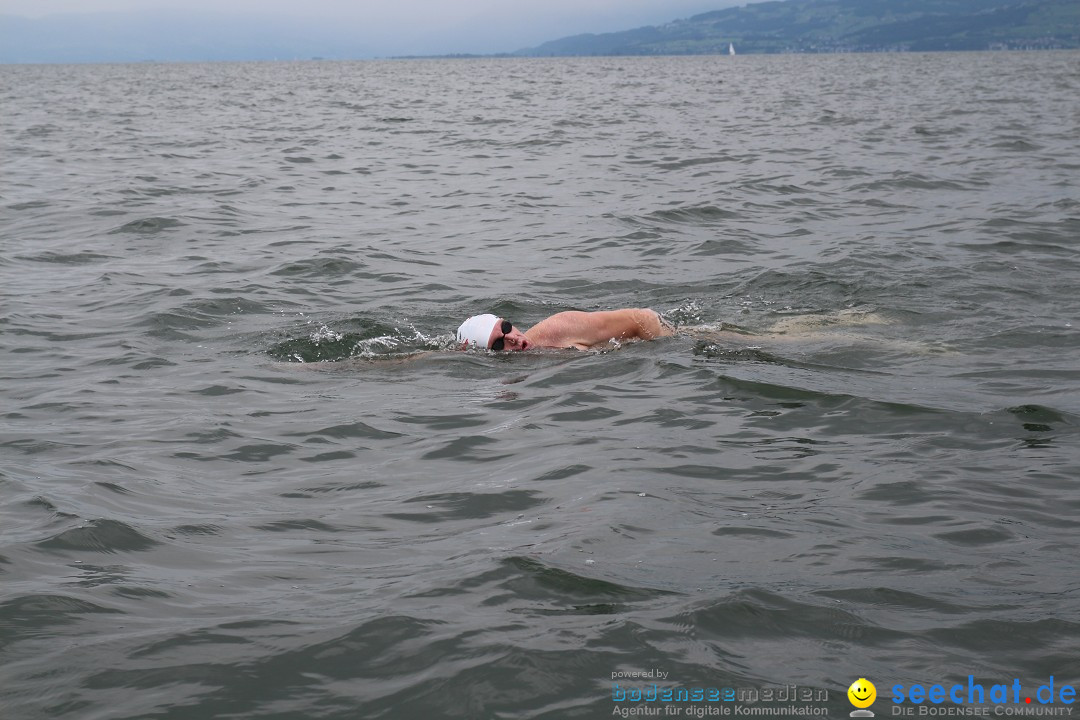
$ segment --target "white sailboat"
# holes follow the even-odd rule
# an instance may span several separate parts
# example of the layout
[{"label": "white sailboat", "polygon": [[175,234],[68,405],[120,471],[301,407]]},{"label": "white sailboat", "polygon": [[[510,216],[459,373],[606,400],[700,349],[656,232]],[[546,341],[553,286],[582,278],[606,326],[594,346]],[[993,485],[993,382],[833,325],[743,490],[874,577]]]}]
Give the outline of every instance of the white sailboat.
[{"label": "white sailboat", "polygon": [[729,43],[729,48],[728,53],[730,56],[734,56],[736,54],[735,51],[733,43]]}]

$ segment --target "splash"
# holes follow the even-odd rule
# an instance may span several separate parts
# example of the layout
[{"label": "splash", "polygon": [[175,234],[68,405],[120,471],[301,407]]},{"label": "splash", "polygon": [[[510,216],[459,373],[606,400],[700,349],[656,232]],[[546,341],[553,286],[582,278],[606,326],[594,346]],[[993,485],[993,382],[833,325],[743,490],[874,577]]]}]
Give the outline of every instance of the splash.
[{"label": "splash", "polygon": [[325,325],[321,325],[318,329],[313,332],[310,339],[315,343],[328,342],[336,342],[344,338],[342,334],[332,330]]},{"label": "splash", "polygon": [[698,302],[688,298],[682,305],[664,312],[663,314],[664,318],[679,326],[684,325],[698,325],[703,323],[702,313],[702,309]]},{"label": "splash", "polygon": [[295,363],[332,362],[354,358],[377,359],[407,356],[429,351],[450,349],[453,339],[448,335],[427,335],[406,320],[398,327],[363,318],[332,323],[317,323],[308,319],[306,331],[302,336],[289,337],[271,346],[267,352],[275,360]]}]

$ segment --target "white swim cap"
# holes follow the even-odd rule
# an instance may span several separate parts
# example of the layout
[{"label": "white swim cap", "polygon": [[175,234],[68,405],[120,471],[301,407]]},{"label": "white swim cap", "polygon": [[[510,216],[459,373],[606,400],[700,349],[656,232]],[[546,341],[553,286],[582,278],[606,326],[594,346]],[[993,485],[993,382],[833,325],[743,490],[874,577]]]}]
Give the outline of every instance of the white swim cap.
[{"label": "white swim cap", "polygon": [[470,317],[460,325],[457,331],[457,339],[459,343],[475,344],[484,349],[488,349],[488,343],[493,329],[499,322],[499,318],[491,314],[482,314]]}]

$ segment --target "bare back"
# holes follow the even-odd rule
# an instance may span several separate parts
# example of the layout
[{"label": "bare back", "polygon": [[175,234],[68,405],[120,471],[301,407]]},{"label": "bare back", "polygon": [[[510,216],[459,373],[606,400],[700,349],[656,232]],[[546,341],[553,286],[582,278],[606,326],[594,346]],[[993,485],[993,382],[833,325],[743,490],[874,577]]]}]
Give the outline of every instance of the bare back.
[{"label": "bare back", "polygon": [[673,330],[663,323],[655,311],[639,308],[592,312],[569,311],[558,313],[547,318],[525,332],[525,336],[537,346],[553,348],[573,348],[585,350],[607,343],[612,340],[651,339],[674,334]]}]

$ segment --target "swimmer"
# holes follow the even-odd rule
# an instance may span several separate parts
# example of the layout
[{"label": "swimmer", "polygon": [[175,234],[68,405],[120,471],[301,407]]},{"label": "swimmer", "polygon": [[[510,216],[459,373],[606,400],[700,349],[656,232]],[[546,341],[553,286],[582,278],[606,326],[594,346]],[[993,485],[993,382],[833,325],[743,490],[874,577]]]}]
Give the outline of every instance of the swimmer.
[{"label": "swimmer", "polygon": [[548,348],[588,350],[607,345],[610,341],[646,340],[675,335],[675,329],[654,310],[641,308],[629,308],[619,310],[590,312],[572,311],[560,312],[543,320],[527,330],[521,331],[508,320],[489,314],[476,315],[466,320],[457,330],[457,339],[463,350],[471,346],[496,351],[525,351],[533,349]]}]

